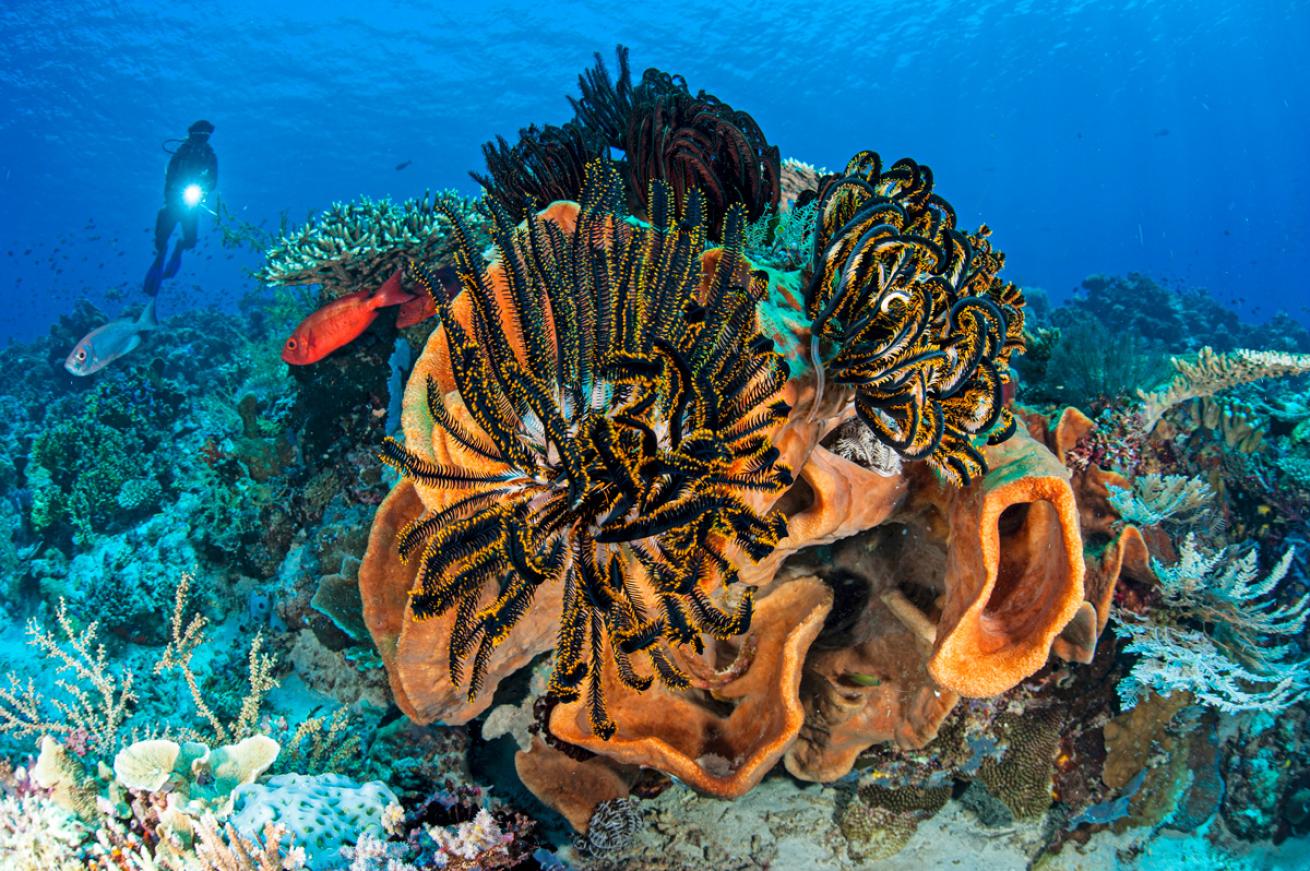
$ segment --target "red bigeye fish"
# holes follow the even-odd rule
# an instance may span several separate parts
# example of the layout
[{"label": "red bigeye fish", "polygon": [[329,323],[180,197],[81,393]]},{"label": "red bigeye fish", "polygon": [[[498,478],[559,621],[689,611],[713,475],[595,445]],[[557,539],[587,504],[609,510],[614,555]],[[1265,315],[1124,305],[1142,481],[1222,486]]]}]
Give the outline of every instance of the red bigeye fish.
[{"label": "red bigeye fish", "polygon": [[374,291],[366,289],[331,301],[305,318],[284,343],[282,359],[291,365],[308,365],[319,361],[358,338],[376,319],[379,309],[411,302],[416,298],[404,290],[401,281],[402,270],[397,270],[383,285]]},{"label": "red bigeye fish", "polygon": [[[420,292],[410,301],[402,304],[398,311],[396,327],[402,329],[414,325],[434,316],[436,312],[435,305],[430,295],[425,292]],[[457,275],[452,267],[447,266],[437,269],[433,276],[447,295],[447,299],[453,299],[459,292],[461,288]]]},{"label": "red bigeye fish", "polygon": [[139,318],[120,318],[95,329],[78,342],[65,361],[65,370],[78,377],[90,375],[130,352],[140,345],[143,333],[158,328],[155,310],[155,300],[151,297]]}]

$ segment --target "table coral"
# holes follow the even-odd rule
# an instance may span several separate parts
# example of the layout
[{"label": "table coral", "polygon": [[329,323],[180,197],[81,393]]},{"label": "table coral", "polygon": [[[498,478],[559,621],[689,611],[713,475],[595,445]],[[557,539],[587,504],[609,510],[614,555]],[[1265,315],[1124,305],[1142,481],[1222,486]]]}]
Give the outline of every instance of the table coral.
[{"label": "table coral", "polygon": [[282,237],[266,254],[266,262],[255,278],[270,285],[321,284],[333,296],[379,285],[410,261],[435,262],[449,258],[452,246],[449,213],[458,213],[475,228],[480,226],[480,219],[467,200],[452,192],[425,193],[423,197],[394,203],[388,199],[375,200],[365,197],[353,203],[336,203],[312,221]]}]

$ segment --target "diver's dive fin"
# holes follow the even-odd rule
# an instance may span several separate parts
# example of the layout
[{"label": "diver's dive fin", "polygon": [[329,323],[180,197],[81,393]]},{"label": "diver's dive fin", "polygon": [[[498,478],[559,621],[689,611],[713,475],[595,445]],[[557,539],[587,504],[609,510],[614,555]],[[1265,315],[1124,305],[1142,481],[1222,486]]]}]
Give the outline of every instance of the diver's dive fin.
[{"label": "diver's dive fin", "polygon": [[144,280],[143,289],[146,295],[152,298],[157,294],[163,277],[162,273],[164,257],[162,252],[155,257],[150,267]]},{"label": "diver's dive fin", "polygon": [[179,270],[181,261],[182,247],[180,240],[175,246],[166,266],[163,271],[162,278],[171,278],[175,276]]}]

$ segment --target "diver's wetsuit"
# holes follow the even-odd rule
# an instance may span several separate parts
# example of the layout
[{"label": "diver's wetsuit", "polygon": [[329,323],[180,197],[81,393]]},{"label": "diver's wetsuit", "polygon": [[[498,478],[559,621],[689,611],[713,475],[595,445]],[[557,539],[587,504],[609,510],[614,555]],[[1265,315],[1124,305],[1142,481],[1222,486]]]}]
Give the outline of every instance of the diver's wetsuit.
[{"label": "diver's wetsuit", "polygon": [[[214,190],[217,182],[217,158],[208,141],[209,132],[199,133],[193,131],[173,154],[167,166],[164,193],[165,204],[157,214],[154,245],[156,257],[146,278],[144,289],[148,295],[154,296],[163,278],[171,278],[180,268],[181,251],[194,248],[197,240],[198,206],[188,206],[183,199],[186,187],[197,183],[206,194]],[[182,233],[165,268],[163,260],[173,228],[181,224]]]},{"label": "diver's wetsuit", "polygon": [[215,153],[206,138],[193,135],[183,142],[172,156],[167,167],[164,193],[165,205],[159,211],[156,224],[155,241],[156,254],[165,250],[173,228],[180,223],[184,232],[179,247],[187,250],[195,246],[197,236],[198,208],[186,205],[183,199],[183,191],[190,184],[197,184],[207,193],[215,189],[217,178],[217,161]]}]

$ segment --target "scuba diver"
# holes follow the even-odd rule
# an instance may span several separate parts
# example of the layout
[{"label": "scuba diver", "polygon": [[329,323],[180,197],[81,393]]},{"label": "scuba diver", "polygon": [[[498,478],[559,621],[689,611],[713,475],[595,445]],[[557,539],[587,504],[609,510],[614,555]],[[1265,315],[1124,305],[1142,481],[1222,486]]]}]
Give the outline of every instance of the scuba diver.
[{"label": "scuba diver", "polygon": [[[172,154],[167,166],[164,190],[164,205],[158,212],[155,231],[155,258],[145,278],[144,291],[149,296],[155,296],[163,279],[173,277],[180,268],[181,252],[196,245],[199,208],[207,195],[215,189],[217,178],[217,161],[215,153],[208,140],[215,128],[207,120],[199,120],[188,128],[188,136]],[[180,223],[183,232],[166,264],[164,259],[172,231]]]}]

